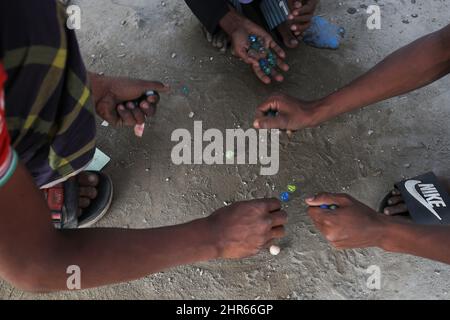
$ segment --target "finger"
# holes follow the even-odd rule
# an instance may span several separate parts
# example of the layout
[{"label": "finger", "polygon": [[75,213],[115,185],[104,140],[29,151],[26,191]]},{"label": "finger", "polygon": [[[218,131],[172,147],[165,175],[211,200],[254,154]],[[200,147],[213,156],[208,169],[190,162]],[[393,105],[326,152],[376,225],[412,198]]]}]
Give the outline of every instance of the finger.
[{"label": "finger", "polygon": [[283,114],[279,114],[275,117],[266,116],[260,117],[255,119],[253,126],[257,129],[287,129],[289,121],[287,116]]},{"label": "finger", "polygon": [[313,221],[313,222],[317,223],[320,230],[322,230],[324,227],[325,226],[324,221],[325,217],[329,216],[329,214],[324,212],[326,211],[324,210],[323,210],[318,207],[314,207],[309,207],[307,210],[308,215],[310,216]]},{"label": "finger", "polygon": [[347,195],[339,194],[326,193],[322,193],[320,194],[310,198],[306,199],[306,203],[310,206],[330,205],[334,204],[339,205],[344,205],[348,203]]},{"label": "finger", "polygon": [[407,207],[405,203],[402,203],[397,205],[388,207],[383,210],[384,214],[389,215],[397,215],[401,214],[408,213],[408,211]]},{"label": "finger", "polygon": [[133,116],[131,112],[130,111],[126,109],[124,105],[120,104],[117,108],[117,111],[121,119],[122,126],[123,125],[128,126],[133,126],[135,125],[135,121]]},{"label": "finger", "polygon": [[266,84],[270,84],[271,83],[271,79],[262,71],[259,65],[252,64],[252,66],[253,70],[256,75],[262,82]]},{"label": "finger", "polygon": [[284,81],[284,77],[273,68],[272,68],[271,72],[271,76],[275,81],[280,82]]},{"label": "finger", "polygon": [[257,110],[263,113],[265,113],[270,110],[273,110],[278,111],[280,99],[281,98],[277,96],[273,96],[271,97],[270,97],[264,102],[257,107]]},{"label": "finger", "polygon": [[137,80],[137,84],[140,90],[139,91],[140,93],[148,91],[156,91],[166,93],[170,91],[170,86],[169,86],[157,81]]},{"label": "finger", "polygon": [[287,46],[289,48],[294,48],[298,46],[299,44],[298,40],[296,38],[293,34],[289,29],[288,25],[286,23],[281,25],[277,28],[277,29],[281,36],[286,47]]},{"label": "finger", "polygon": [[281,59],[277,59],[277,65],[281,70],[285,72],[289,71],[289,66],[284,62],[285,61]]},{"label": "finger", "polygon": [[[313,17],[313,15],[311,14],[306,14],[304,15],[300,15],[295,17],[291,22],[292,23],[291,27],[294,26],[299,27],[298,25],[304,24],[306,23],[310,23]],[[296,30],[291,28],[291,30],[295,31]]]},{"label": "finger", "polygon": [[272,220],[272,227],[274,227],[281,226],[286,224],[288,219],[287,213],[284,211],[275,211],[277,212],[272,212],[270,216]]},{"label": "finger", "polygon": [[299,8],[297,8],[294,10],[299,12],[298,13],[299,15],[312,14],[315,12],[316,8],[316,3],[313,1],[310,2],[308,1],[309,2],[303,5]]},{"label": "finger", "polygon": [[146,101],[142,101],[140,104],[140,108],[144,113],[147,117],[153,117],[156,112],[156,106],[153,104],[151,104]]},{"label": "finger", "polygon": [[92,200],[96,198],[97,196],[97,189],[93,187],[80,187],[79,190],[79,197],[84,197],[88,198]]},{"label": "finger", "polygon": [[99,182],[99,178],[97,174],[89,172],[81,172],[78,176],[77,178],[80,185],[86,186],[90,186],[95,187],[97,186]]},{"label": "finger", "polygon": [[263,206],[263,209],[267,212],[276,212],[280,211],[281,207],[281,201],[275,198],[267,198],[269,199],[265,199],[259,200],[259,204]]},{"label": "finger", "polygon": [[78,207],[84,209],[85,209],[89,207],[91,203],[91,200],[88,198],[84,197],[80,197],[78,201]]},{"label": "finger", "polygon": [[120,119],[115,107],[115,102],[113,98],[113,97],[109,96],[109,95],[103,98],[97,103],[96,108],[97,111],[99,116],[110,124],[114,126],[118,125],[118,123]]},{"label": "finger", "polygon": [[401,192],[397,189],[393,189],[395,190],[392,190],[391,194],[394,196],[402,195],[401,194]]},{"label": "finger", "polygon": [[389,206],[391,206],[399,204],[404,202],[403,199],[403,197],[399,196],[394,196],[390,198],[389,198],[387,203],[388,203]]},{"label": "finger", "polygon": [[130,102],[126,104],[128,108],[132,114],[133,115],[135,124],[141,125],[142,124],[145,122],[145,116],[143,112],[140,108],[136,107],[134,103]]},{"label": "finger", "polygon": [[275,41],[271,40],[269,42],[269,48],[273,50],[280,58],[285,59],[286,57],[286,55],[284,51]]},{"label": "finger", "polygon": [[279,239],[285,237],[286,233],[285,228],[282,226],[277,226],[279,227],[272,228],[270,232],[270,239]]}]

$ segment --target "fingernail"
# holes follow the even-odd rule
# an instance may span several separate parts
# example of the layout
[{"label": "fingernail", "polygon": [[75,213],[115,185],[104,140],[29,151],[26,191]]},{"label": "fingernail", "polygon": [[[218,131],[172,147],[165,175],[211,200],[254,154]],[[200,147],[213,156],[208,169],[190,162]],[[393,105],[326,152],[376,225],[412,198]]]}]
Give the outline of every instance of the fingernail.
[{"label": "fingernail", "polygon": [[125,109],[126,108],[122,105],[119,105],[118,108],[120,111],[124,111]]},{"label": "fingernail", "polygon": [[291,44],[294,45],[298,45],[298,41],[294,39],[292,41],[291,39]]},{"label": "fingernail", "polygon": [[309,202],[313,201],[315,199],[314,195],[313,197],[310,197],[306,198],[306,201]]},{"label": "fingernail", "polygon": [[295,25],[292,25],[290,29],[293,31],[296,31],[297,29]]},{"label": "fingernail", "polygon": [[257,120],[255,121],[254,122],[253,126],[258,129],[260,124],[259,125],[259,121]]},{"label": "fingernail", "polygon": [[293,20],[294,18],[294,17],[291,13],[288,17],[289,20]]},{"label": "fingernail", "polygon": [[127,107],[131,110],[133,110],[135,107],[134,103],[131,103],[131,102],[127,104]]},{"label": "fingernail", "polygon": [[294,7],[297,8],[301,8],[302,7],[302,3],[298,1],[294,3]]},{"label": "fingernail", "polygon": [[149,109],[149,104],[147,103],[143,103],[141,106],[141,108],[146,109],[146,110]]}]

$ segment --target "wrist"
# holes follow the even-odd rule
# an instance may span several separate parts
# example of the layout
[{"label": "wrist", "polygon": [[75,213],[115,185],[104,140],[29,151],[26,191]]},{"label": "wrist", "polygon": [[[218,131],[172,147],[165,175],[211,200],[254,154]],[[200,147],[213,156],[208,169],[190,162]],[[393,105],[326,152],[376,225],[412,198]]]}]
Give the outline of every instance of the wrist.
[{"label": "wrist", "polygon": [[213,226],[214,222],[211,220],[211,216],[205,218],[199,219],[192,222],[192,223],[196,224],[196,229],[199,235],[201,235],[201,246],[204,252],[205,260],[210,260],[217,259],[221,258],[221,254],[222,250],[220,247],[220,243],[218,235],[214,230]]},{"label": "wrist", "polygon": [[389,252],[394,252],[399,251],[395,244],[396,242],[395,240],[398,235],[403,224],[395,222],[395,218],[380,215],[380,218],[382,225],[378,232],[379,236],[376,239],[375,246]]}]

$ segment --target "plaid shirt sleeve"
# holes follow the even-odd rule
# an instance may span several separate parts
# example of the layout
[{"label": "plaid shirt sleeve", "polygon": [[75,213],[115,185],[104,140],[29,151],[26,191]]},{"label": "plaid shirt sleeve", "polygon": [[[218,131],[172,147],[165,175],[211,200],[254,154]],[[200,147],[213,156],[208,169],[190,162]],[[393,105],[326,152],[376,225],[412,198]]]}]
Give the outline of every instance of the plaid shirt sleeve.
[{"label": "plaid shirt sleeve", "polygon": [[2,63],[0,61],[0,187],[4,186],[14,172],[17,165],[17,156],[15,152],[11,147],[10,140],[6,124],[5,114],[4,99],[4,84],[6,80],[6,74],[3,67]]}]

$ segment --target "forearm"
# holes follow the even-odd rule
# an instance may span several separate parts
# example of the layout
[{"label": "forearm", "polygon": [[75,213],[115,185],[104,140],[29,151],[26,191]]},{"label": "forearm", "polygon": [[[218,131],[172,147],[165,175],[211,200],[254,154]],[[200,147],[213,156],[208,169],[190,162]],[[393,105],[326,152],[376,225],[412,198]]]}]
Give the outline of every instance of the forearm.
[{"label": "forearm", "polygon": [[183,225],[161,228],[142,230],[112,229],[87,229],[58,231],[52,227],[50,212],[41,191],[36,188],[24,165],[19,165],[11,179],[2,189],[0,195],[1,212],[0,235],[0,276],[14,285],[28,291],[47,291],[66,290],[67,268],[72,265],[81,267],[81,287],[87,288],[136,279],[174,266],[217,258],[219,249],[208,218],[194,221]]},{"label": "forearm", "polygon": [[425,226],[414,224],[393,222],[395,223],[388,223],[385,230],[385,233],[379,246],[380,247],[387,251],[399,253],[404,253],[450,264],[450,226]]},{"label": "forearm", "polygon": [[359,108],[396,96],[409,92],[427,85],[449,73],[450,71],[450,25],[445,28],[432,34],[428,35],[393,53],[371,70],[345,87],[332,94],[321,101],[324,120],[331,118],[343,113]]},{"label": "forearm", "polygon": [[68,276],[65,272],[70,265],[78,265],[81,270],[81,285],[83,289],[95,287],[137,279],[160,271],[175,266],[213,259],[218,257],[218,251],[208,230],[205,220],[197,220],[186,224],[170,227],[142,230],[110,229],[93,229],[66,231],[54,238],[57,244],[51,251],[55,254],[50,257],[37,257],[38,264],[28,264],[33,269],[27,271],[42,283],[33,286],[42,291],[67,290],[66,281]]}]

